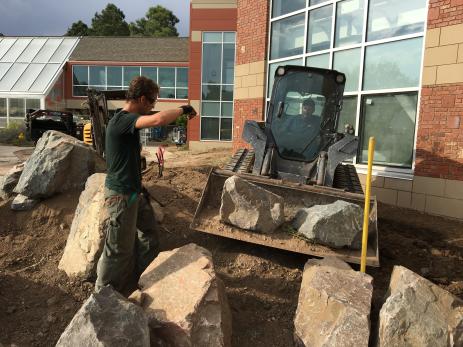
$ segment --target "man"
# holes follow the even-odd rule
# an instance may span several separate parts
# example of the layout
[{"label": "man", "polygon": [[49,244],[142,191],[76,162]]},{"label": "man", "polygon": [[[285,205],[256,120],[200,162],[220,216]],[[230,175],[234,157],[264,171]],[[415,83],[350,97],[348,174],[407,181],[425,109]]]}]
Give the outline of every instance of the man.
[{"label": "man", "polygon": [[124,107],[111,118],[106,129],[106,147],[107,175],[105,185],[105,207],[109,217],[106,233],[105,245],[97,266],[97,278],[95,287],[96,292],[106,285],[111,284],[116,290],[121,290],[134,275],[138,277],[157,255],[158,240],[154,224],[154,215],[147,198],[141,194],[142,189],[141,178],[141,150],[139,130],[144,128],[155,127],[169,124],[184,114],[191,118],[197,113],[189,104],[179,108],[159,112],[153,115],[146,115],[153,109],[159,93],[159,87],[151,80],[143,76],[134,78],[130,83]]}]

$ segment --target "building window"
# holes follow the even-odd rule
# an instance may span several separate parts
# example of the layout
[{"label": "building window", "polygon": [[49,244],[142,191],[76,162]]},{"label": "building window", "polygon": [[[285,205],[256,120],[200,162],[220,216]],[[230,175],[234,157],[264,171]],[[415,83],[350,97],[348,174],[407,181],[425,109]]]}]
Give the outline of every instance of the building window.
[{"label": "building window", "polygon": [[160,87],[160,99],[188,99],[188,68],[178,67],[129,66],[109,66],[73,65],[73,97],[85,97],[87,88],[91,88],[99,90],[114,90],[127,89],[132,79],[139,76],[145,76],[156,82]]},{"label": "building window", "polygon": [[5,98],[0,98],[0,128],[6,127],[7,125],[7,99]]},{"label": "building window", "polygon": [[31,109],[35,110],[40,108],[40,99],[9,98],[0,98],[0,128],[5,127],[14,122],[19,123],[23,123],[26,113]]},{"label": "building window", "polygon": [[270,97],[273,86],[274,73],[279,65],[302,65],[335,69],[346,74],[346,82],[343,107],[338,124],[338,131],[344,131],[346,124],[351,125],[360,139],[361,144],[354,162],[362,165],[366,159],[365,151],[368,141],[368,137],[374,135],[377,141],[375,164],[388,167],[411,169],[412,162],[421,68],[422,64],[423,40],[427,8],[425,0],[309,0],[305,6],[303,1],[295,1],[291,2],[274,0],[272,4],[270,24],[270,42],[268,56],[267,102]]},{"label": "building window", "polygon": [[232,138],[233,114],[233,99],[234,77],[235,53],[235,32],[203,32],[202,57],[201,112],[201,140],[211,140],[230,141]]}]

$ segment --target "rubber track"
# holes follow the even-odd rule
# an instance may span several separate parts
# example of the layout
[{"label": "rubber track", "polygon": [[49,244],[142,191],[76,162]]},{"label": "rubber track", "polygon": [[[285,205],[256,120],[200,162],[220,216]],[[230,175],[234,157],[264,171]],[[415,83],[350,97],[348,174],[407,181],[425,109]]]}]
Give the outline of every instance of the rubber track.
[{"label": "rubber track", "polygon": [[228,170],[235,172],[243,173],[247,173],[251,172],[254,161],[254,151],[246,149],[239,149],[234,155],[229,162],[223,169]]},{"label": "rubber track", "polygon": [[335,172],[334,176],[334,180],[333,187],[356,193],[363,194],[363,191],[358,175],[354,166],[350,164],[343,165],[338,165]]}]

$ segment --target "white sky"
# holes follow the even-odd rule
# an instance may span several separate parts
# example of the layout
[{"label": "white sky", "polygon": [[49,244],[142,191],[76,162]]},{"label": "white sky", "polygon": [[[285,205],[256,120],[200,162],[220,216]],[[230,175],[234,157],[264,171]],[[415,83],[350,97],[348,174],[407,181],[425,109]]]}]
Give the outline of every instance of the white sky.
[{"label": "white sky", "polygon": [[58,36],[64,35],[73,22],[81,20],[90,27],[91,25],[91,20],[96,12],[101,12],[106,6],[108,2],[115,4],[125,15],[125,20],[129,23],[144,16],[150,6],[162,5],[170,10],[178,17],[180,21],[177,25],[177,30],[180,36],[188,36],[189,24],[189,8],[190,0],[88,0],[0,0],[0,32],[7,36],[39,36],[43,35]]}]

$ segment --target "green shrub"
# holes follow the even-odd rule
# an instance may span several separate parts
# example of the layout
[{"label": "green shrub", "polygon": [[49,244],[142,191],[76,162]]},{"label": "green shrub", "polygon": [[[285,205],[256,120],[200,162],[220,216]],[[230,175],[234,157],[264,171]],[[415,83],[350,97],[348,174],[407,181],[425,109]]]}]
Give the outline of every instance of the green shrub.
[{"label": "green shrub", "polygon": [[[28,144],[25,138],[26,128],[24,123],[20,122],[10,122],[6,128],[0,128],[0,143],[6,144],[19,145],[24,145]],[[21,133],[25,136],[22,140],[19,138]]]}]

